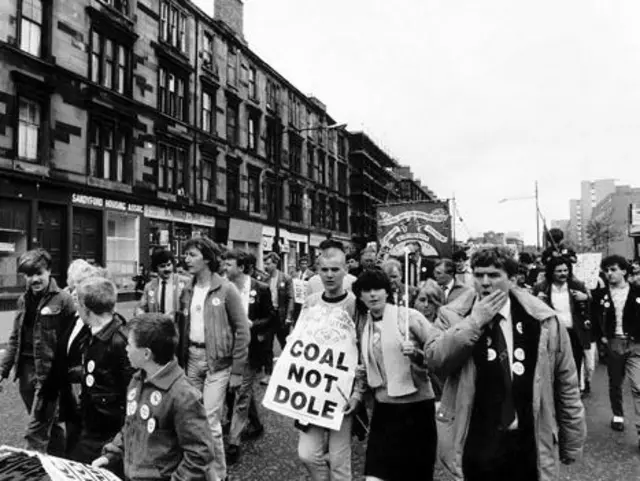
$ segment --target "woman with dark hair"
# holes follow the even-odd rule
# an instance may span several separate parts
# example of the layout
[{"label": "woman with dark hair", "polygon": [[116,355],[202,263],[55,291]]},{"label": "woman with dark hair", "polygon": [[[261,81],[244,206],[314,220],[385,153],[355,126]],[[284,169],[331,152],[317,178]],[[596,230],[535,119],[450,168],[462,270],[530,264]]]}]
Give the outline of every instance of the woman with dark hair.
[{"label": "woman with dark hair", "polygon": [[385,481],[415,479],[432,480],[437,446],[434,394],[424,362],[424,355],[421,349],[435,330],[422,314],[413,309],[392,305],[387,302],[392,287],[388,278],[381,270],[369,270],[362,273],[353,286],[354,293],[368,310],[361,341],[362,355],[368,386],[373,392],[375,399],[365,463],[365,476],[368,481],[380,480]]}]

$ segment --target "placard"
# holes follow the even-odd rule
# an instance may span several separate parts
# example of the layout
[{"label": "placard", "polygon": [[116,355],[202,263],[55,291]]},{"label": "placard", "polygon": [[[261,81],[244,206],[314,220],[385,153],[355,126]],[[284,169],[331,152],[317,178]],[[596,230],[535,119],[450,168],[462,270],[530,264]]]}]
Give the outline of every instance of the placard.
[{"label": "placard", "polygon": [[595,289],[598,284],[600,270],[600,266],[602,259],[602,253],[581,253],[577,255],[577,261],[573,268],[573,273],[576,278],[584,283],[588,289]]},{"label": "placard", "polygon": [[334,430],[339,430],[343,419],[343,410],[346,403],[345,397],[350,396],[353,386],[358,359],[355,324],[348,313],[343,308],[320,304],[310,308],[304,307],[297,324],[275,366],[262,403],[264,407],[302,422]]},{"label": "placard", "polygon": [[301,279],[293,279],[294,301],[297,304],[304,304],[306,297],[307,286],[308,282]]},{"label": "placard", "polygon": [[[53,481],[122,481],[110,471],[99,468],[95,468],[85,464],[39,453],[6,446],[0,446],[0,471],[1,479],[27,479],[31,480],[46,479]],[[48,477],[41,477],[43,469]]]}]

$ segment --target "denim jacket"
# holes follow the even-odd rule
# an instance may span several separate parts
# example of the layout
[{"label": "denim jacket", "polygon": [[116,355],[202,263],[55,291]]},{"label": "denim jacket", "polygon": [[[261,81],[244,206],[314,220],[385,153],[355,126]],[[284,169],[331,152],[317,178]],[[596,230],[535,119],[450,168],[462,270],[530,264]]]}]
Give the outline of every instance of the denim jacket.
[{"label": "denim jacket", "polygon": [[[50,278],[49,287],[42,297],[37,308],[33,336],[34,341],[35,369],[36,381],[41,388],[51,373],[54,359],[56,354],[58,342],[62,335],[75,321],[75,307],[71,296],[59,288],[54,279]],[[16,370],[14,379],[17,379],[17,374],[22,348],[22,330],[24,317],[26,312],[25,299],[25,293],[18,300],[18,307],[6,355],[0,369],[0,377],[7,378],[11,370],[15,366]]]},{"label": "denim jacket", "polygon": [[146,378],[141,370],[135,373],[127,391],[127,411],[124,426],[114,439],[103,448],[103,455],[109,459],[111,465],[123,458],[125,477],[131,481],[205,480],[208,468],[213,459],[213,440],[202,402],[202,396],[190,383],[175,359],[166,365],[153,378]]},{"label": "denim jacket", "polygon": [[[204,304],[204,325],[208,368],[212,373],[232,366],[232,374],[242,375],[248,359],[248,348],[250,340],[250,331],[247,312],[237,288],[231,283],[217,274],[213,274],[209,290],[206,296]],[[180,310],[176,315],[180,337],[179,341],[178,358],[181,366],[186,369],[188,362],[190,327],[190,311],[193,294],[193,284],[184,288],[180,301]]]}]

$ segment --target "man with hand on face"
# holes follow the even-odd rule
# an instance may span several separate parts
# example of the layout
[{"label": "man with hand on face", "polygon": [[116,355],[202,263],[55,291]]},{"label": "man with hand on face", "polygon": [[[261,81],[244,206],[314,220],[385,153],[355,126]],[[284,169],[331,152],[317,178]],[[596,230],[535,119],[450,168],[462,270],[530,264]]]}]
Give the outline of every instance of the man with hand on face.
[{"label": "man with hand on face", "polygon": [[75,322],[76,312],[73,299],[70,294],[60,289],[51,274],[52,259],[49,253],[43,249],[36,249],[23,253],[18,262],[18,272],[23,275],[26,282],[26,291],[18,300],[16,315],[7,350],[0,367],[0,383],[9,376],[11,369],[15,367],[15,379],[19,380],[20,394],[30,416],[25,437],[28,449],[40,452],[61,455],[64,451],[64,435],[55,421],[56,415],[56,395],[51,400],[45,393],[45,386],[49,385],[54,375],[53,367],[60,338]]},{"label": "man with hand on face", "polygon": [[227,278],[237,287],[248,315],[251,331],[248,359],[243,375],[241,384],[235,393],[235,401],[232,394],[228,395],[227,404],[231,421],[227,450],[227,463],[231,465],[236,463],[240,454],[240,442],[243,435],[247,438],[255,438],[261,435],[264,429],[259,417],[254,391],[254,383],[257,379],[258,374],[265,363],[265,355],[270,353],[267,344],[269,331],[274,328],[275,314],[271,298],[271,294],[268,286],[252,278],[248,274],[251,267],[251,261],[247,253],[237,250],[226,252],[225,259]]},{"label": "man with hand on face", "polygon": [[[336,481],[351,481],[351,436],[352,416],[362,399],[363,380],[357,373],[353,391],[344,408],[345,414],[340,430],[336,431],[312,425],[296,422],[296,426],[300,429],[298,448],[298,454],[313,481],[323,481],[329,479]],[[325,319],[329,320],[346,316],[355,322],[355,296],[344,288],[343,281],[346,274],[346,257],[342,243],[334,240],[325,240],[320,245],[321,254],[318,260],[318,272],[324,286],[324,292],[308,296],[295,330],[305,329],[305,310],[320,307],[326,311]],[[360,346],[359,342],[354,338],[355,343]],[[358,333],[357,326],[355,332]]]},{"label": "man with hand on face", "polygon": [[144,313],[154,313],[158,312],[173,316],[178,309],[180,297],[185,287],[192,281],[188,276],[181,275],[174,272],[175,262],[173,254],[168,249],[160,248],[153,252],[151,260],[151,270],[157,273],[157,277],[148,282],[145,286],[142,297],[139,304],[135,310],[134,315],[140,315]]},{"label": "man with hand on face", "polygon": [[568,334],[554,311],[539,299],[513,285],[519,264],[503,246],[478,250],[472,257],[471,264],[475,280],[475,290],[442,307],[435,324],[442,332],[427,341],[425,351],[427,366],[446,379],[436,418],[438,426],[440,459],[456,480],[477,481],[550,481],[558,479],[557,458],[567,465],[574,462],[581,452],[586,435],[585,414],[580,398],[578,379]]}]

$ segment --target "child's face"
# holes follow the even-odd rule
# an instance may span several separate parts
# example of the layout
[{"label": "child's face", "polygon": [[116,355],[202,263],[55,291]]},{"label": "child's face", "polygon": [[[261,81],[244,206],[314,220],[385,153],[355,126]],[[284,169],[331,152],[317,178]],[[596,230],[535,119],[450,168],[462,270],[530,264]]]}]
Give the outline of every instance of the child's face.
[{"label": "child's face", "polygon": [[146,354],[147,348],[140,348],[136,346],[135,338],[133,332],[129,332],[128,337],[128,343],[126,349],[127,355],[131,365],[134,369],[138,369],[142,368],[147,356]]}]

